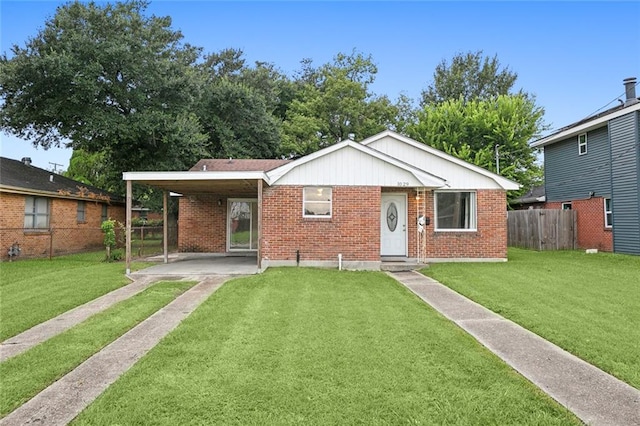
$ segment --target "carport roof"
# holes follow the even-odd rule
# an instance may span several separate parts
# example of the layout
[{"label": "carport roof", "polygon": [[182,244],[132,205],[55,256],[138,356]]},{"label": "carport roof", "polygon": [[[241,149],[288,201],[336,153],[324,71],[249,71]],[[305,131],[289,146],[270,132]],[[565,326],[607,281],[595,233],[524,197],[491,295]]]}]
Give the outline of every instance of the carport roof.
[{"label": "carport roof", "polygon": [[123,172],[123,180],[141,184],[145,184],[181,194],[196,193],[214,193],[222,195],[229,194],[256,193],[259,180],[269,182],[265,172],[261,171],[180,171],[178,172]]}]

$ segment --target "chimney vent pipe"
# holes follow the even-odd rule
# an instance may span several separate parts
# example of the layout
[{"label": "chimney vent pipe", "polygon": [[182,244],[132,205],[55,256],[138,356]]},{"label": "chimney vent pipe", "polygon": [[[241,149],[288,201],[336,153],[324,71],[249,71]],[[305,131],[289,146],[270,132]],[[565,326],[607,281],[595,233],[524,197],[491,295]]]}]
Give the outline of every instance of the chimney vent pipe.
[{"label": "chimney vent pipe", "polygon": [[30,166],[32,163],[32,161],[30,157],[23,157],[21,160],[22,163],[28,166]]},{"label": "chimney vent pipe", "polygon": [[636,96],[636,92],[635,88],[637,81],[635,77],[631,77],[623,80],[624,85],[625,89],[626,98],[624,104],[625,107],[638,103],[639,101]]}]

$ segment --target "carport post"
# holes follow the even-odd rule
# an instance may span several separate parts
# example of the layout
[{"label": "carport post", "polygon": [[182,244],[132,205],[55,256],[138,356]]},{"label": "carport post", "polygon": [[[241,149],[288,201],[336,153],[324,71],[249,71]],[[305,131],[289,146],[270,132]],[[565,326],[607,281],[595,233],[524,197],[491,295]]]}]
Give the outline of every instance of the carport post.
[{"label": "carport post", "polygon": [[261,259],[262,255],[261,250],[262,225],[262,209],[263,187],[263,182],[260,178],[257,183],[258,187],[258,230],[258,234],[257,257],[257,266],[259,271],[261,268]]},{"label": "carport post", "polygon": [[167,190],[163,190],[163,244],[164,264],[168,263],[168,194],[169,194]]},{"label": "carport post", "polygon": [[131,271],[130,267],[131,263],[131,232],[132,210],[132,181],[128,180],[126,182],[126,215],[125,244],[126,274],[129,275]]}]

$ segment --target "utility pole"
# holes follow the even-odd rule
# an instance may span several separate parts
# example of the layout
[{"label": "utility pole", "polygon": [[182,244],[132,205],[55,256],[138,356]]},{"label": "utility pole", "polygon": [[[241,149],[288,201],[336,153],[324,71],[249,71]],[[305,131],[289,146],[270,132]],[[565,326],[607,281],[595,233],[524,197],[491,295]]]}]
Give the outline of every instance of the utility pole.
[{"label": "utility pole", "polygon": [[57,166],[62,166],[63,164],[53,162],[49,162],[49,164],[53,166],[53,170],[52,170],[54,173],[58,173]]},{"label": "utility pole", "polygon": [[500,173],[500,169],[499,154],[499,146],[497,143],[495,146],[495,150],[496,168],[496,172],[499,176]]}]

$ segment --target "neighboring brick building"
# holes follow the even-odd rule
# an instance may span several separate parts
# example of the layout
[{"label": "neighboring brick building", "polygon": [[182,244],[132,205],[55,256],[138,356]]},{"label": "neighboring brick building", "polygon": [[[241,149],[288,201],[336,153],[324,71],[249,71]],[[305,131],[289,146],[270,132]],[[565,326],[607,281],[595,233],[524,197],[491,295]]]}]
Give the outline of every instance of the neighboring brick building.
[{"label": "neighboring brick building", "polygon": [[102,248],[103,235],[100,228],[102,221],[108,218],[124,221],[125,216],[124,199],[102,190],[31,165],[30,159],[26,158],[21,161],[0,157],[0,260],[7,260],[10,247],[17,243],[21,249],[18,258],[40,257],[78,252]]},{"label": "neighboring brick building", "polygon": [[533,143],[533,147],[543,147],[544,155],[546,208],[571,209],[577,212],[577,246],[586,249],[594,248],[622,253],[640,255],[640,101],[636,96],[636,78],[624,79],[626,98],[623,103],[601,113],[565,127],[555,133]]},{"label": "neighboring brick building", "polygon": [[294,161],[280,160],[202,160],[187,172],[130,172],[124,174],[124,180],[151,185],[182,194],[179,209],[179,250],[185,252],[203,252],[227,254],[255,252],[261,267],[292,265],[337,266],[340,258],[344,267],[354,269],[378,269],[385,260],[410,260],[424,262],[460,260],[475,261],[505,261],[507,256],[506,191],[520,188],[518,184],[391,131],[386,131],[361,142],[344,141]]}]

